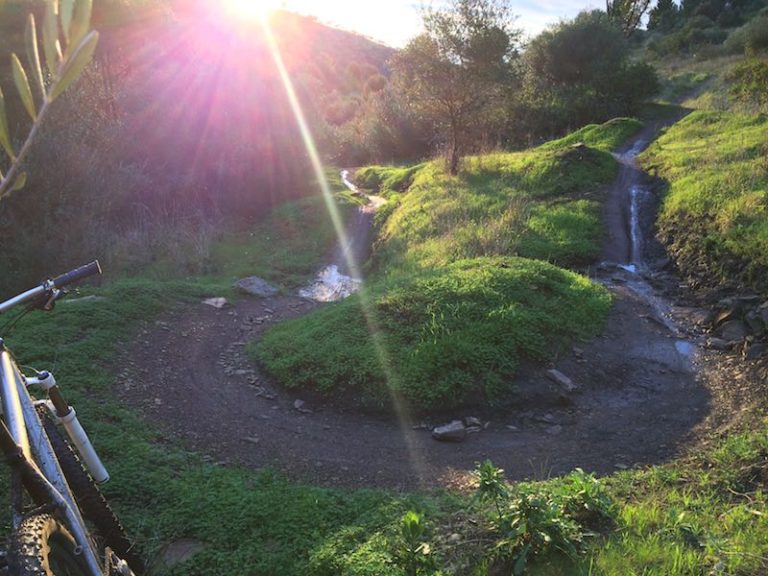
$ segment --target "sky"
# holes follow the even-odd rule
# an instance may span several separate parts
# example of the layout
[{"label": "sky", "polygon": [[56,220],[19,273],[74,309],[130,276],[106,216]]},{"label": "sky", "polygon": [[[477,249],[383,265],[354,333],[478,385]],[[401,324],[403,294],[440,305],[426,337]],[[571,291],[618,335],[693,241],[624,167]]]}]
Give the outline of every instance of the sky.
[{"label": "sky", "polygon": [[[430,1],[410,0],[279,0],[277,3],[288,10],[317,17],[319,21],[362,34],[394,47],[401,47],[420,31],[420,7]],[[510,0],[511,11],[518,16],[517,25],[532,37],[547,26],[564,18],[571,18],[584,9],[604,8],[604,2],[600,0]]]}]

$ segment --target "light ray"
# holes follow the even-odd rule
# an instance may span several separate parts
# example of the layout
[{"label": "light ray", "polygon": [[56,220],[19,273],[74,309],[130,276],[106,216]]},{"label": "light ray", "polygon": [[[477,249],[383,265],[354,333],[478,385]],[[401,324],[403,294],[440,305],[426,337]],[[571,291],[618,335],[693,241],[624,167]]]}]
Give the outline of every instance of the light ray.
[{"label": "light ray", "polygon": [[[324,172],[322,163],[311,132],[278,46],[267,20],[262,20],[262,26],[266,40],[285,90],[293,113],[309,156],[314,174],[320,186],[325,204],[341,246],[345,247],[349,246],[347,234]],[[361,306],[376,353],[388,384],[388,388],[408,452],[411,465],[423,485],[428,476],[425,460],[421,455],[419,448],[408,433],[412,421],[407,407],[394,391],[398,389],[396,372],[393,368],[394,364],[383,340],[382,332],[372,311],[373,307],[370,294],[363,283],[358,293]],[[362,278],[360,268],[351,251],[344,249],[344,256],[350,275],[356,278]]]}]

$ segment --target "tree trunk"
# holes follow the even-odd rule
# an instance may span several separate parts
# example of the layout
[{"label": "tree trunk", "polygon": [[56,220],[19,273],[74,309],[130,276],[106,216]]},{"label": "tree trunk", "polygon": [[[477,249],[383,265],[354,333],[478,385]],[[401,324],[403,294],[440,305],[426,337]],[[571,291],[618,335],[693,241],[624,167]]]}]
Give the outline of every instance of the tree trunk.
[{"label": "tree trunk", "polygon": [[458,172],[460,158],[459,149],[459,143],[457,122],[453,118],[451,121],[451,130],[450,145],[448,163],[449,173],[455,176]]}]

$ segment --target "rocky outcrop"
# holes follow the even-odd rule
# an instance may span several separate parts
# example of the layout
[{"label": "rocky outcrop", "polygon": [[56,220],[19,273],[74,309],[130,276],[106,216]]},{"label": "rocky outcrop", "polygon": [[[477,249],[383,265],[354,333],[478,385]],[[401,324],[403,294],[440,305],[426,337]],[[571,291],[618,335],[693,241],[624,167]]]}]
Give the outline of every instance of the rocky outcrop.
[{"label": "rocky outcrop", "polygon": [[730,349],[741,353],[750,360],[762,357],[768,348],[766,344],[768,340],[768,301],[764,301],[760,296],[752,294],[723,298],[715,305],[711,319],[710,331],[713,337],[709,341],[710,347],[717,349]]}]

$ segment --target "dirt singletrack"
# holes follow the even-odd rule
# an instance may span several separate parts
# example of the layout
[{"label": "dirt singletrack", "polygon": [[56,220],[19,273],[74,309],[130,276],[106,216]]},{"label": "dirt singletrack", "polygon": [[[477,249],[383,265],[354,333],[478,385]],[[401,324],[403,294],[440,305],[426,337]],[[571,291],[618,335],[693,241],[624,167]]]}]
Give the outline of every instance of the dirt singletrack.
[{"label": "dirt singletrack", "polygon": [[[696,318],[702,314],[691,308],[662,308],[636,288],[637,276],[614,265],[595,273],[614,295],[615,304],[602,335],[590,342],[581,343],[551,366],[525,369],[515,380],[518,391],[512,405],[502,410],[446,413],[430,419],[378,416],[346,410],[308,394],[286,391],[250,362],[243,350],[246,343],[260,338],[274,324],[309,312],[320,305],[295,294],[258,299],[244,298],[221,310],[201,303],[181,307],[145,324],[138,337],[126,347],[116,366],[117,387],[121,397],[163,433],[223,465],[270,466],[297,480],[346,487],[382,487],[401,490],[462,485],[477,463],[489,458],[512,479],[539,479],[568,472],[577,467],[602,474],[625,468],[667,461],[697,444],[734,409],[723,402],[737,402],[736,396],[722,393],[721,386],[731,379],[711,377],[727,357],[692,346],[697,336]],[[436,442],[429,427],[470,416],[480,419],[485,428],[460,443]],[[605,218],[613,237],[627,238],[621,203],[627,175],[623,173],[608,194],[618,216]],[[573,380],[579,389],[567,393],[546,376],[546,369],[554,367]]]}]

